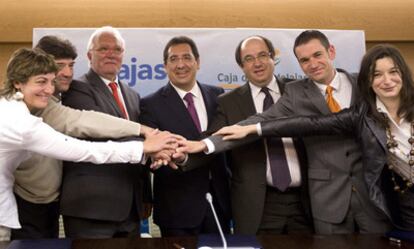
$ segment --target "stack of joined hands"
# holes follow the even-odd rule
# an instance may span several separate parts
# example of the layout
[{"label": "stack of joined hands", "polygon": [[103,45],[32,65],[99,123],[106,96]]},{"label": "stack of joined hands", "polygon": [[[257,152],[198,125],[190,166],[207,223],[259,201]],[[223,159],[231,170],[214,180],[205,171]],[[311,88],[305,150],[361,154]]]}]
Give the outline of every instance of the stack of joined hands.
[{"label": "stack of joined hands", "polygon": [[[157,169],[164,165],[165,166],[167,165],[173,169],[178,169],[177,165],[184,164],[187,158],[187,153],[198,153],[207,149],[206,143],[202,141],[194,141],[188,140],[182,136],[165,131],[160,131],[157,129],[149,129],[144,132],[143,133],[146,138],[144,142],[144,153],[151,157],[152,162],[150,166],[151,169]],[[222,136],[223,140],[240,139],[256,131],[255,125],[243,126],[234,125],[228,126],[222,128],[212,135]]]}]

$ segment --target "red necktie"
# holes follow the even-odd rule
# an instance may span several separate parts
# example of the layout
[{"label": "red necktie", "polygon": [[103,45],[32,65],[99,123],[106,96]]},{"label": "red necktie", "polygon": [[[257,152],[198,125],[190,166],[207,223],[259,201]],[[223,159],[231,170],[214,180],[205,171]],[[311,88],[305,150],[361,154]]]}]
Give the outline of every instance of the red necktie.
[{"label": "red necktie", "polygon": [[117,85],[118,84],[114,82],[110,82],[112,83],[109,83],[109,87],[111,88],[113,96],[118,106],[123,114],[123,116],[126,120],[127,118],[127,114],[124,106],[118,94]]}]

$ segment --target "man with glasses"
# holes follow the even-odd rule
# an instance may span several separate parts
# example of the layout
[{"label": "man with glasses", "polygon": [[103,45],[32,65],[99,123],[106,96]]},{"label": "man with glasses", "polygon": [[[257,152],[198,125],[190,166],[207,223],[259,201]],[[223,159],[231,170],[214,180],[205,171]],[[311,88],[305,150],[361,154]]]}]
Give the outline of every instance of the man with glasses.
[{"label": "man with glasses", "polygon": [[[98,112],[73,109],[60,104],[60,95],[68,90],[73,81],[73,68],[77,54],[76,49],[70,41],[62,39],[56,36],[49,35],[41,38],[36,46],[54,57],[56,63],[59,67],[55,80],[55,89],[54,96],[50,99],[46,108],[32,114],[40,117],[53,128],[68,135],[81,138],[89,137],[100,138],[118,138],[130,136],[148,135],[152,129],[134,122]],[[21,229],[13,229],[11,233],[11,239],[25,239],[58,238],[59,226],[59,198],[62,173],[62,161],[36,154],[20,165],[15,172],[15,181],[14,190],[17,203]],[[150,140],[157,136],[148,136]],[[95,122],[103,125],[94,126]]]},{"label": "man with glasses", "polygon": [[[303,138],[306,148],[309,163],[308,172],[309,189],[315,232],[319,234],[351,234],[356,232],[365,233],[384,233],[390,229],[390,225],[385,215],[379,212],[370,200],[367,187],[364,181],[364,176],[361,153],[361,148],[352,137],[338,136],[311,136]],[[317,30],[306,30],[299,34],[295,40],[293,51],[301,68],[308,78],[296,81],[286,85],[285,92],[279,101],[262,114],[255,115],[239,123],[240,125],[255,124],[263,121],[287,116],[308,115],[326,115],[351,107],[357,103],[359,94],[355,75],[350,74],[344,70],[334,67],[334,60],[336,56],[336,50],[323,33]],[[222,151],[229,148],[233,148],[239,144],[243,144],[243,140],[223,140],[216,136],[209,139],[214,145],[215,151]]]},{"label": "man with glasses", "polygon": [[[235,233],[244,234],[261,234],[306,233],[311,232],[309,203],[307,191],[306,164],[306,156],[301,141],[284,138],[277,140],[265,139],[231,150],[229,154],[232,172],[231,190],[232,210],[235,228]],[[210,130],[215,131],[222,127],[234,124],[256,113],[260,113],[266,109],[273,103],[277,101],[283,92],[286,81],[274,76],[275,64],[275,50],[270,40],[261,36],[251,36],[241,41],[237,47],[235,53],[236,61],[243,71],[248,81],[243,86],[221,96],[218,101],[219,105],[217,113]],[[274,169],[279,166],[283,169],[282,173],[275,173]],[[280,180],[275,178],[281,176]],[[193,166],[188,164],[188,168]]]},{"label": "man with glasses", "polygon": [[[176,171],[167,167],[163,167],[154,172],[154,221],[160,228],[162,236],[193,236],[203,233],[214,233],[218,231],[211,211],[206,200],[206,193],[211,192],[216,210],[224,231],[229,232],[230,213],[229,200],[228,177],[224,162],[223,154],[208,158],[201,158],[200,163],[205,166],[189,172]],[[164,66],[169,79],[168,84],[141,101],[141,122],[151,127],[169,131],[176,134],[181,135],[188,139],[200,139],[202,132],[206,130],[216,112],[218,94],[223,93],[223,89],[197,82],[196,75],[200,65],[199,52],[193,40],[185,36],[173,37],[166,45],[163,54]]]},{"label": "man with glasses", "polygon": [[[114,164],[98,168],[86,163],[64,162],[64,170],[61,194],[60,209],[63,216],[66,236],[72,238],[104,238],[134,236],[139,235],[139,228],[140,212],[143,207],[143,196],[150,198],[149,172],[146,168],[127,164]],[[111,27],[103,27],[96,30],[89,39],[87,56],[90,62],[90,70],[77,81],[72,83],[70,89],[63,96],[63,104],[76,109],[92,110],[109,114],[113,116],[137,122],[139,117],[139,96],[135,91],[119,80],[117,75],[121,67],[125,46],[125,42],[118,30]],[[91,122],[90,126],[99,126],[104,124]]]}]

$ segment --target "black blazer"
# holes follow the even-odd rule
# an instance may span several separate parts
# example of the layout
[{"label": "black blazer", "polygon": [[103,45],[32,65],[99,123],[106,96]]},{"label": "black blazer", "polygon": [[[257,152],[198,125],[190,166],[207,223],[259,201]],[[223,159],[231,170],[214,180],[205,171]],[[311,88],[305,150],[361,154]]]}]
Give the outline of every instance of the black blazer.
[{"label": "black blazer", "polygon": [[[207,158],[202,158],[202,163],[204,166],[192,171],[186,172],[178,170],[173,170],[168,167],[162,167],[154,172],[154,211],[153,215],[155,223],[161,226],[172,228],[185,228],[199,226],[204,217],[208,206],[205,196],[210,187],[209,172],[211,172],[212,180],[212,184],[218,203],[228,220],[230,216],[229,186],[228,173],[225,166],[223,154],[211,160]],[[151,127],[169,131],[173,133],[181,135],[190,140],[199,140],[201,136],[193,122],[182,100],[175,89],[169,83],[154,93],[142,99],[141,104],[141,109],[142,113],[140,119],[142,123]],[[210,123],[216,111],[218,95],[223,94],[223,89],[213,86],[197,83],[201,90],[207,111],[208,123]]]},{"label": "black blazer", "polygon": [[[398,198],[398,194],[393,189],[393,184],[390,179],[390,172],[387,166],[387,139],[385,129],[367,114],[369,109],[367,102],[360,102],[362,103],[333,115],[306,117],[306,116],[283,119],[275,119],[261,122],[263,135],[266,136],[305,136],[318,135],[341,134],[349,135],[353,136],[362,147],[362,153],[364,169],[364,178],[368,188],[370,198],[377,208],[381,212],[380,217],[386,215],[392,222],[397,227],[414,231],[414,223],[411,218],[411,225],[406,223],[410,221],[407,217],[413,217],[414,213],[414,204],[406,203],[402,203],[403,200]],[[408,205],[409,209],[401,211],[400,205]],[[409,216],[404,217],[408,212]]]},{"label": "black blazer", "polygon": [[[143,194],[143,183],[149,181],[149,172],[139,165],[123,164],[117,164],[101,166],[98,167],[90,163],[86,163],[64,162],[63,181],[62,186],[60,207],[62,215],[100,220],[119,221],[125,220],[129,214],[134,201],[138,213],[141,206]],[[93,70],[89,70],[80,80],[82,82],[73,82],[68,92],[62,96],[62,103],[73,108],[78,109],[92,110],[106,113],[118,117],[122,117],[122,113],[115,101],[111,92],[105,84]],[[127,110],[131,121],[137,121],[140,113],[139,108],[140,101],[137,93],[126,85],[119,82]],[[150,189],[147,189],[145,194],[149,195]],[[90,124],[98,126],[102,124]]]}]

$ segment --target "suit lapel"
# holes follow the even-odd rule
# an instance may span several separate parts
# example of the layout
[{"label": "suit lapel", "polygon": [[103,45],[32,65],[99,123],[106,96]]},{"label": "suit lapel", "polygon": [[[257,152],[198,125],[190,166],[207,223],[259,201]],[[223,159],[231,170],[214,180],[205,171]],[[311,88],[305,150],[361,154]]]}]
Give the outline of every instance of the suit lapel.
[{"label": "suit lapel", "polygon": [[321,94],[320,90],[310,79],[306,79],[304,83],[304,93],[308,98],[311,103],[323,114],[329,114],[331,113],[327,105],[323,95]]},{"label": "suit lapel", "polygon": [[[307,95],[309,99],[314,105],[316,107],[317,107],[322,114],[329,114],[331,113],[326,103],[326,101],[324,97],[321,93],[319,88],[308,78],[307,77],[305,84],[305,95]],[[337,69],[338,74],[339,73],[344,73],[348,78],[352,86],[351,106],[355,104],[355,103],[358,99],[359,96],[355,78],[345,71],[341,69]]]},{"label": "suit lapel", "polygon": [[126,110],[128,113],[130,120],[138,120],[139,114],[139,95],[134,90],[128,89],[126,85],[121,82],[118,82],[119,86],[120,86],[122,95],[124,100]]},{"label": "suit lapel", "polygon": [[210,124],[213,118],[215,110],[215,106],[214,99],[216,98],[214,94],[215,93],[212,93],[210,89],[209,89],[203,85],[197,82],[198,85],[201,91],[204,102],[206,109],[207,115],[207,119],[208,121],[207,126]]},{"label": "suit lapel", "polygon": [[164,98],[165,103],[165,107],[166,109],[170,109],[171,113],[171,114],[176,120],[189,128],[194,137],[198,137],[200,134],[197,129],[183,101],[180,97],[177,92],[170,84],[171,83],[167,83],[167,84],[164,88],[162,95]]},{"label": "suit lapel", "polygon": [[244,119],[252,115],[256,114],[256,111],[254,103],[252,98],[251,91],[249,84],[250,83],[245,83],[245,84],[237,89],[239,96],[240,97],[234,100],[237,104],[239,107],[240,112],[242,115],[242,119]]},{"label": "suit lapel", "polygon": [[352,94],[351,99],[350,106],[353,106],[359,98],[359,93],[357,84],[356,79],[356,78],[344,70],[338,68],[337,71],[341,73],[345,74],[352,86]]},{"label": "suit lapel", "polygon": [[366,118],[368,126],[376,138],[379,142],[384,151],[387,151],[387,138],[386,134],[382,128],[378,127],[377,123],[371,118],[369,117]]},{"label": "suit lapel", "polygon": [[118,105],[115,100],[112,93],[108,88],[107,86],[97,74],[91,69],[90,69],[86,76],[88,81],[89,82],[90,82],[95,89],[101,94],[105,96],[105,101],[106,101],[111,105],[118,115],[119,117],[123,117],[124,116]]},{"label": "suit lapel", "polygon": [[281,96],[284,92],[284,88],[286,83],[282,81],[284,80],[275,76],[277,85],[278,85],[279,91]]}]

